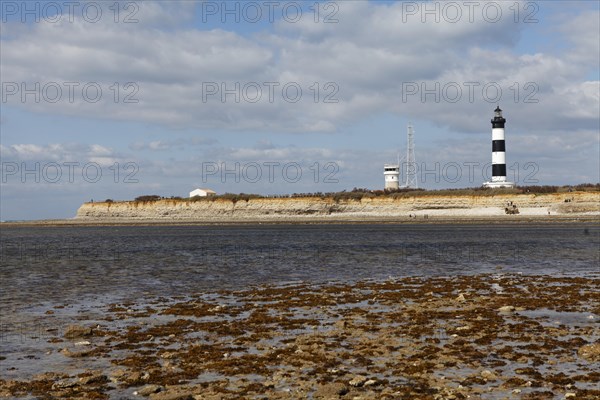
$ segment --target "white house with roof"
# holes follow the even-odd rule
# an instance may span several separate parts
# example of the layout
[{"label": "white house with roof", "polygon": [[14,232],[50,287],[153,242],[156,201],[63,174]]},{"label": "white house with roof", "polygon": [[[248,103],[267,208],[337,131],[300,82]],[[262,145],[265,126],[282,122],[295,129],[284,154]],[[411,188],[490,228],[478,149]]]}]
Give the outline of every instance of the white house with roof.
[{"label": "white house with roof", "polygon": [[212,190],[208,189],[197,188],[189,193],[189,197],[192,198],[197,196],[202,197],[215,196],[216,192]]}]

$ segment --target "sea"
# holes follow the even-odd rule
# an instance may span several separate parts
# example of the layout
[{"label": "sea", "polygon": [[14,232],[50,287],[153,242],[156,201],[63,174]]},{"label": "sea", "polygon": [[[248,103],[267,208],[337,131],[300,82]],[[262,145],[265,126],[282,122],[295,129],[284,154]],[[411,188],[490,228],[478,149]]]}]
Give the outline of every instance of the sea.
[{"label": "sea", "polygon": [[307,282],[318,284],[412,276],[450,276],[459,274],[510,273],[587,276],[600,274],[600,225],[550,225],[470,225],[315,224],[309,225],[169,226],[67,227],[3,227],[0,231],[0,305],[4,315],[41,302],[75,302],[101,296],[124,300],[138,300],[146,296],[170,296],[223,289],[242,289],[255,285]]}]

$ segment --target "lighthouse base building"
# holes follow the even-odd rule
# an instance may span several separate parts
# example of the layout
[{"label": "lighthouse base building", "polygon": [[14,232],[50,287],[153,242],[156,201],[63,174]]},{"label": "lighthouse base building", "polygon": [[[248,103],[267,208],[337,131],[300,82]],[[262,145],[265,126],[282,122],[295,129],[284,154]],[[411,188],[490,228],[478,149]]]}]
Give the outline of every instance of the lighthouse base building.
[{"label": "lighthouse base building", "polygon": [[484,187],[491,188],[511,188],[515,187],[515,183],[507,181],[506,176],[506,160],[505,135],[504,131],[506,119],[502,115],[502,111],[498,106],[495,110],[495,117],[491,120],[492,126],[492,180],[483,184]]},{"label": "lighthouse base building", "polygon": [[517,185],[513,182],[507,182],[509,181],[502,182],[498,182],[490,181],[488,182],[484,182],[483,186],[489,188],[513,188]]},{"label": "lighthouse base building", "polygon": [[488,182],[484,182],[483,186],[489,188],[513,188],[516,186],[514,182],[495,182],[492,181]]}]

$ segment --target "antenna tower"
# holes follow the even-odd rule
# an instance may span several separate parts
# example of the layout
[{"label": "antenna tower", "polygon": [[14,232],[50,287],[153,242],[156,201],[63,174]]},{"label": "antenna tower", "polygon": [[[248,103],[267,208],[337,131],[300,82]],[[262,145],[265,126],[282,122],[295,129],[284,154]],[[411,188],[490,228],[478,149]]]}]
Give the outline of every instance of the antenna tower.
[{"label": "antenna tower", "polygon": [[414,140],[414,132],[413,127],[411,123],[409,123],[407,133],[407,146],[406,169],[406,177],[405,188],[418,189],[417,166],[415,157]]}]

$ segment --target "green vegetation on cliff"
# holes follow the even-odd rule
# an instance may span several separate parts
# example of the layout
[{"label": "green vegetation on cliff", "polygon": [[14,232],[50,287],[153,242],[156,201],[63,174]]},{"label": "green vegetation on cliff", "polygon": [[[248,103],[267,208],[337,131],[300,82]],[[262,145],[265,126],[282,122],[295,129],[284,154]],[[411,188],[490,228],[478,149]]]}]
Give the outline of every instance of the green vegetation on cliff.
[{"label": "green vegetation on cliff", "polygon": [[355,188],[351,191],[332,192],[295,193],[287,195],[272,195],[266,196],[255,194],[238,193],[240,194],[228,193],[213,196],[186,198],[172,196],[167,198],[156,195],[145,195],[136,197],[133,202],[151,202],[166,199],[178,201],[189,201],[193,202],[202,201],[228,200],[235,203],[239,201],[247,201],[251,199],[274,198],[330,198],[337,202],[347,200],[354,200],[358,201],[364,198],[407,198],[433,196],[458,196],[462,195],[485,196],[491,196],[501,194],[542,194],[576,192],[591,192],[600,191],[600,183],[596,184],[587,183],[570,186],[521,186],[514,188],[491,189],[482,187],[455,189],[430,190],[422,189],[376,190],[371,190],[364,188]]}]

